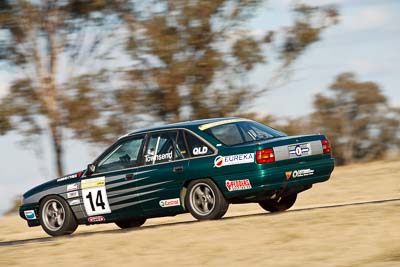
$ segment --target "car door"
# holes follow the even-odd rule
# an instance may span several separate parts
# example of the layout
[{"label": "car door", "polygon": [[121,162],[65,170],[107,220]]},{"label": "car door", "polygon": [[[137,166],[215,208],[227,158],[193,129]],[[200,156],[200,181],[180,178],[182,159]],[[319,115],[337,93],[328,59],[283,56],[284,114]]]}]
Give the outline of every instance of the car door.
[{"label": "car door", "polygon": [[205,140],[199,136],[188,131],[184,132],[189,154],[190,152],[191,156],[189,164],[190,168],[186,174],[189,177],[193,179],[208,177],[211,177],[215,170],[214,165],[214,161],[216,154],[217,150],[210,144]]},{"label": "car door", "polygon": [[172,130],[168,131],[164,131],[149,133],[147,139],[143,155],[143,166],[137,169],[134,179],[138,179],[141,188],[138,192],[142,203],[142,207],[148,216],[154,216],[162,214],[175,214],[184,211],[180,197],[180,191],[185,180],[188,167],[188,161],[189,155],[182,134],[180,130]]},{"label": "car door", "polygon": [[122,139],[111,147],[102,155],[96,161],[96,170],[91,176],[87,177],[81,181],[82,197],[85,210],[88,217],[98,215],[104,215],[109,220],[116,220],[131,217],[141,217],[143,213],[140,200],[137,194],[137,181],[133,179],[133,175],[136,171],[137,167],[142,164],[139,156],[143,150],[144,140],[144,135],[139,136],[127,137]]}]

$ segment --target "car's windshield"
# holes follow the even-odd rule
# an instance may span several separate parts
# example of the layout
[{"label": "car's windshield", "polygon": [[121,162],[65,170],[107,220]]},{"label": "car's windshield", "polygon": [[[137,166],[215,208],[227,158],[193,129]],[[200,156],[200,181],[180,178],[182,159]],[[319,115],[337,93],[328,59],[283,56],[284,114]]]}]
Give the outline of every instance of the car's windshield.
[{"label": "car's windshield", "polygon": [[229,145],[229,146],[247,143],[256,141],[269,139],[283,136],[287,135],[262,124],[252,121],[241,121],[239,122],[224,124],[209,128],[206,130],[204,132],[210,135],[225,145]]}]

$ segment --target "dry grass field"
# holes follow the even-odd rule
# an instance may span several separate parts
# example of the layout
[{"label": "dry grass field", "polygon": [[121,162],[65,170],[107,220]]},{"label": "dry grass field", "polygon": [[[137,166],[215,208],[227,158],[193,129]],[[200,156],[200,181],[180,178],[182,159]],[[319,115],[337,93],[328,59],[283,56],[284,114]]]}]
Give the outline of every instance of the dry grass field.
[{"label": "dry grass field", "polygon": [[[268,214],[255,204],[241,205],[232,205],[224,219],[218,221],[196,222],[188,215],[148,220],[144,226],[136,230],[119,230],[114,224],[95,226],[81,226],[72,237],[48,238],[40,228],[27,228],[23,220],[15,216],[11,216],[0,218],[0,266],[156,266],[245,266],[340,266],[347,267],[366,266],[370,267],[393,266],[400,266],[400,161],[390,161],[355,165],[337,168],[332,178],[328,182],[316,185],[310,190],[299,195],[298,201],[291,210],[277,214]],[[391,201],[373,202],[373,200],[396,199]],[[9,242],[27,240],[27,243]]]}]

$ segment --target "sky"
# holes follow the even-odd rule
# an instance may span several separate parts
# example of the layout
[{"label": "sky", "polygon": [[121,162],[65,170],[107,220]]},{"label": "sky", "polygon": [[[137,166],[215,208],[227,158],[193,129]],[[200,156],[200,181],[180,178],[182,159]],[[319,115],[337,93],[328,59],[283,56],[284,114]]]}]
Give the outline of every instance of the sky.
[{"label": "sky", "polygon": [[[294,65],[294,72],[292,77],[284,86],[271,90],[255,103],[253,110],[260,112],[260,108],[267,114],[286,117],[294,117],[309,114],[312,110],[312,103],[314,95],[327,88],[337,75],[343,72],[354,72],[359,80],[364,81],[368,80],[377,82],[388,99],[391,105],[400,107],[400,81],[398,73],[400,69],[400,19],[398,15],[400,10],[400,1],[392,0],[381,1],[357,0],[311,1],[315,5],[337,4],[341,15],[339,24],[328,29],[323,33],[321,41],[312,45],[300,58]],[[252,22],[252,28],[262,30],[264,25],[290,25],[291,18],[288,7],[292,1],[274,1],[266,4],[268,10],[268,16],[259,14]],[[259,66],[254,76],[254,80],[260,81],[265,80],[266,69]]]},{"label": "sky", "polygon": [[[262,114],[288,118],[305,115],[312,112],[312,103],[314,95],[325,90],[338,74],[345,72],[354,72],[360,80],[364,81],[368,80],[377,82],[392,106],[400,107],[400,74],[400,15],[400,1],[392,0],[379,1],[361,0],[318,0],[316,1],[302,1],[315,5],[337,4],[340,12],[340,23],[324,32],[321,41],[311,46],[294,65],[294,73],[290,80],[279,88],[273,88],[252,104],[249,111],[255,111]],[[21,138],[12,133],[0,138],[0,214],[6,210],[10,205],[12,198],[28,190],[32,187],[55,177],[55,170],[53,166],[52,155],[48,138],[44,135],[35,146],[35,151],[28,146],[21,143]],[[248,25],[255,33],[290,24],[292,17],[289,8],[293,2],[287,0],[279,1],[268,1],[254,16]],[[66,172],[71,173],[85,168],[105,147],[92,146],[78,141],[70,140],[66,144],[66,154],[64,159]],[[274,59],[270,59],[272,64],[257,67],[251,77],[255,84],[261,85],[267,81],[265,77],[270,73],[271,67],[274,63]],[[10,76],[4,68],[0,70],[0,98],[6,94]]]}]

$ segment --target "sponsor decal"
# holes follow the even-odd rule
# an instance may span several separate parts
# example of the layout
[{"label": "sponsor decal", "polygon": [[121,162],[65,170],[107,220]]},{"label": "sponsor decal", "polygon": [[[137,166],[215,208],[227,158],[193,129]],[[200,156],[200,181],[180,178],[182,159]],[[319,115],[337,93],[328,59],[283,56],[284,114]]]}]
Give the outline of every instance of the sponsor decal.
[{"label": "sponsor decal", "polygon": [[111,211],[108,200],[107,195],[105,184],[105,177],[96,177],[98,178],[86,179],[81,181],[81,185],[82,191],[81,190],[82,199],[85,209],[87,216],[93,216],[103,214],[111,213]]},{"label": "sponsor decal", "polygon": [[76,183],[72,184],[67,185],[67,191],[71,191],[78,190],[78,184]]},{"label": "sponsor decal", "polygon": [[291,178],[296,178],[309,176],[314,175],[314,172],[316,172],[312,169],[299,169],[301,170],[288,171],[284,174],[286,174],[287,181],[288,180]]},{"label": "sponsor decal", "polygon": [[69,205],[72,206],[77,205],[81,203],[80,200],[81,199],[76,199],[69,201]]},{"label": "sponsor decal", "polygon": [[233,191],[251,189],[252,187],[249,179],[243,179],[241,180],[231,180],[233,181],[227,180],[225,181],[226,189],[227,187],[228,191]]},{"label": "sponsor decal", "polygon": [[74,192],[69,192],[67,193],[67,197],[68,199],[71,198],[79,197],[79,192],[77,191],[72,191]]},{"label": "sponsor decal", "polygon": [[25,218],[28,220],[34,220],[36,219],[36,215],[34,211],[35,210],[27,210],[25,211],[24,212]]},{"label": "sponsor decal", "polygon": [[254,161],[254,153],[249,153],[245,154],[242,154],[226,156],[217,156],[214,161],[214,167],[218,167],[217,168],[224,166],[235,165],[249,163],[253,163]]},{"label": "sponsor decal", "polygon": [[98,187],[105,186],[105,177],[99,177],[95,178],[87,179],[81,181],[81,189],[93,188]]},{"label": "sponsor decal", "polygon": [[92,216],[94,217],[89,217],[88,220],[89,223],[91,223],[104,222],[105,221],[105,217],[101,216]]},{"label": "sponsor decal", "polygon": [[303,155],[303,153],[307,153],[310,152],[310,148],[304,145],[300,146],[302,145],[298,145],[296,146],[295,146],[290,149],[289,150],[289,154],[295,155],[299,157]]},{"label": "sponsor decal", "polygon": [[79,173],[72,174],[58,178],[57,181],[58,182],[64,181],[72,179],[79,178],[82,176],[83,172],[77,172]]},{"label": "sponsor decal", "polygon": [[155,155],[145,155],[145,158],[146,162],[152,162],[153,160],[158,161],[167,159],[172,160],[172,150],[171,152],[163,154]]},{"label": "sponsor decal", "polygon": [[208,152],[208,148],[205,146],[201,147],[197,147],[193,148],[193,155],[203,155],[207,153]]},{"label": "sponsor decal", "polygon": [[222,156],[217,156],[214,161],[214,167],[222,167],[224,161],[224,157]]},{"label": "sponsor decal", "polygon": [[179,206],[180,204],[180,200],[179,198],[175,198],[173,199],[161,200],[159,203],[160,206],[164,208],[165,207]]}]

